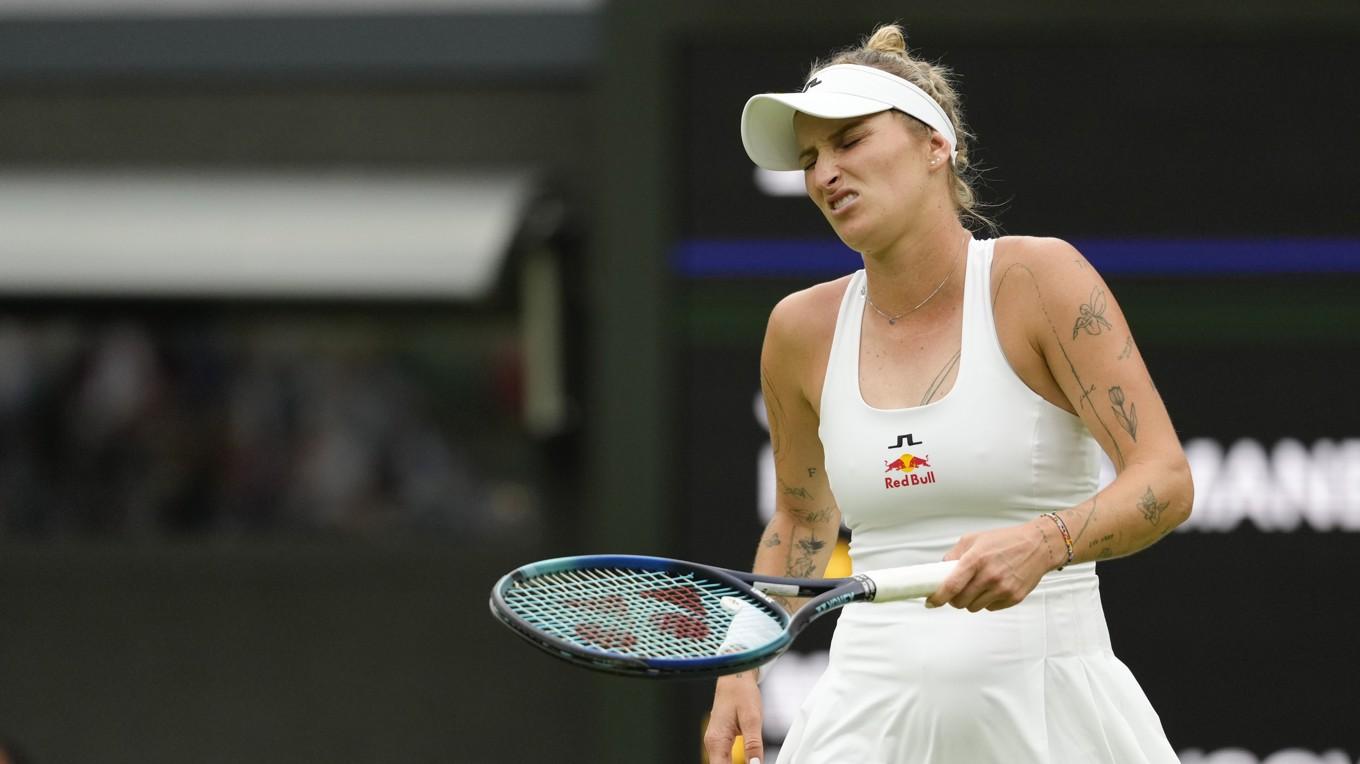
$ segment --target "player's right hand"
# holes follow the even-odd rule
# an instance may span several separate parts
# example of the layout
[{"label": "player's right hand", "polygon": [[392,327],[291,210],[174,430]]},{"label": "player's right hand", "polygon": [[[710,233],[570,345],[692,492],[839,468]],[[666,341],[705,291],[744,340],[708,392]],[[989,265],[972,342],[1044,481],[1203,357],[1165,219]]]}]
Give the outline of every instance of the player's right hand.
[{"label": "player's right hand", "polygon": [[710,764],[731,764],[733,743],[736,736],[741,735],[744,741],[744,751],[749,764],[758,764],[764,758],[762,734],[762,720],[761,697],[757,681],[757,671],[753,669],[739,674],[720,677],[716,684],[714,700],[704,738],[704,745]]}]

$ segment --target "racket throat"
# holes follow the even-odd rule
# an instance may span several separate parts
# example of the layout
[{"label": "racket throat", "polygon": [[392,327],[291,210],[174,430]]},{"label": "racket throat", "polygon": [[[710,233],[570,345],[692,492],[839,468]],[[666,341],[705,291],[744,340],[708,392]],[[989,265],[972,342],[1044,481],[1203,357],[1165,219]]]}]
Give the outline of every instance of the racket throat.
[{"label": "racket throat", "polygon": [[864,591],[863,600],[871,602],[874,601],[877,595],[877,584],[872,578],[863,574],[858,574],[851,577],[856,581],[860,583]]}]

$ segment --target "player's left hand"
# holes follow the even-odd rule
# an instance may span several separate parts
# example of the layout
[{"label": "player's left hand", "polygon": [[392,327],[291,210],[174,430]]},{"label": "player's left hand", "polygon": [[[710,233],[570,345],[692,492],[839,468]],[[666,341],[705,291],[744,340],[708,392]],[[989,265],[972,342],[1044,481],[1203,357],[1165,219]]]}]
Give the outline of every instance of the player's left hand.
[{"label": "player's left hand", "polygon": [[946,604],[973,612],[1004,609],[1019,603],[1035,588],[1044,574],[1056,567],[1060,561],[1054,558],[1054,550],[1037,523],[1031,523],[963,535],[943,560],[958,560],[959,564],[951,575],[926,602],[927,607],[937,607]]}]

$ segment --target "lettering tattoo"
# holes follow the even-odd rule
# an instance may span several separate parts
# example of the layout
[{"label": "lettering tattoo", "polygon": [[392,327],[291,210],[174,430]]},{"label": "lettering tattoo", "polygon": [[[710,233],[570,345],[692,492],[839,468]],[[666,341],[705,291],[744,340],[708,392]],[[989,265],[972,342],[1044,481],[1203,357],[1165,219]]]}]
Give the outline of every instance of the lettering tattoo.
[{"label": "lettering tattoo", "polygon": [[1107,305],[1104,291],[1097,286],[1094,287],[1088,302],[1079,306],[1079,316],[1074,325],[1071,339],[1076,340],[1083,330],[1090,335],[1100,335],[1104,329],[1112,329],[1111,324],[1105,319],[1104,315]]},{"label": "lettering tattoo", "polygon": [[1139,502],[1138,507],[1144,517],[1154,526],[1158,524],[1163,513],[1169,505],[1169,502],[1159,502],[1149,486]]},{"label": "lettering tattoo", "polygon": [[815,476],[817,472],[817,468],[813,467],[807,468],[808,476],[811,477]]},{"label": "lettering tattoo", "polygon": [[1106,547],[1098,554],[1097,559],[1099,560],[1103,560],[1111,558],[1113,556],[1113,552],[1111,548]]},{"label": "lettering tattoo", "polygon": [[808,525],[818,525],[824,523],[832,518],[833,514],[836,510],[836,506],[831,506],[818,510],[811,510],[800,508],[789,508],[790,513],[794,515],[801,524]]},{"label": "lettering tattoo", "polygon": [[796,498],[812,500],[813,496],[804,488],[791,486],[781,478],[776,478],[784,495],[792,496]]},{"label": "lettering tattoo", "polygon": [[925,405],[934,399],[943,385],[948,379],[950,375],[957,366],[960,360],[961,350],[956,350],[944,367],[932,380],[919,405]]},{"label": "lettering tattoo", "polygon": [[1136,443],[1138,422],[1136,411],[1136,404],[1130,403],[1125,410],[1125,396],[1120,386],[1114,386],[1109,389],[1108,393],[1116,419]]},{"label": "lettering tattoo", "polygon": [[[1096,389],[1096,384],[1087,385],[1073,362],[1051,317],[1048,312],[1038,285],[1038,279],[1028,267],[1020,264],[1009,266],[999,280],[993,298],[994,305],[1004,283],[1013,271],[1022,271],[1028,274],[1035,293],[1036,300],[1075,383],[1079,392],[1076,401],[1078,408],[1084,406],[1090,409],[1095,419],[1107,436],[1107,440],[1114,450],[1113,459],[1117,468],[1122,470],[1125,465],[1122,449],[1097,407],[1091,399],[1091,395]],[[1101,310],[1104,310],[1104,299],[1101,293]],[[1092,295],[1100,291],[1098,286]]]}]

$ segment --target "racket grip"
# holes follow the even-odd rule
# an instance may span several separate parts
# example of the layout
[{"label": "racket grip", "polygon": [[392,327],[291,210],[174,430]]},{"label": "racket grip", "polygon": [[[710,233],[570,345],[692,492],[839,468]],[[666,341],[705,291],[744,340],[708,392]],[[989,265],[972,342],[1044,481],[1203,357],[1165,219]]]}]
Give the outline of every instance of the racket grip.
[{"label": "racket grip", "polygon": [[867,572],[862,575],[872,581],[876,588],[874,601],[878,602],[927,597],[936,591],[957,565],[957,561],[945,561]]}]

